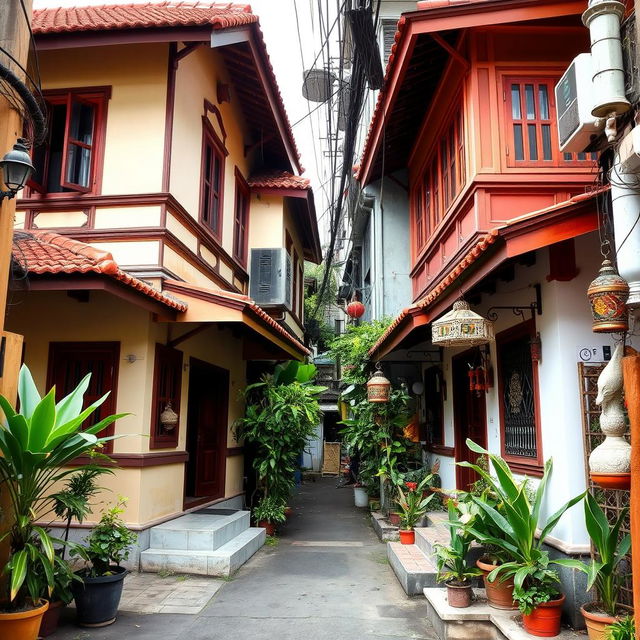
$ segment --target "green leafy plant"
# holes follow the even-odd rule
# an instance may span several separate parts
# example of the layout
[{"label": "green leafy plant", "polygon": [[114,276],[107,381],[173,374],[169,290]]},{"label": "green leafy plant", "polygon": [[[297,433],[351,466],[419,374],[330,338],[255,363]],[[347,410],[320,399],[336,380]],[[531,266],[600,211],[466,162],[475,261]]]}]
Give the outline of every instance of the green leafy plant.
[{"label": "green leafy plant", "polygon": [[253,510],[254,519],[258,522],[264,521],[276,524],[285,522],[286,518],[285,511],[285,505],[276,496],[264,496]]},{"label": "green leafy plant", "polygon": [[121,517],[126,503],[126,498],[120,497],[115,505],[103,510],[99,523],[92,529],[91,533],[85,540],[86,546],[74,545],[72,549],[72,555],[78,555],[92,566],[84,569],[84,575],[88,577],[99,577],[113,574],[111,567],[120,566],[121,562],[128,559],[130,552],[130,547],[137,541],[137,535],[128,529]]},{"label": "green leafy plant", "polygon": [[412,482],[405,482],[405,489],[398,487],[398,506],[400,510],[400,527],[405,530],[409,530],[414,528],[418,521],[426,512],[429,504],[435,496],[431,495],[424,496],[424,490],[430,480],[430,476],[426,476],[420,484]]},{"label": "green leafy plant", "polygon": [[562,565],[580,570],[587,574],[587,589],[595,588],[599,599],[599,603],[607,615],[615,617],[622,583],[622,576],[619,570],[619,566],[629,551],[631,544],[631,535],[627,534],[621,537],[621,527],[628,512],[628,508],[622,509],[614,524],[610,524],[604,512],[591,494],[587,493],[584,504],[586,527],[597,553],[597,558],[588,564],[576,559],[566,559],[559,561]]},{"label": "green leafy plant", "polygon": [[531,581],[527,586],[515,586],[513,594],[513,598],[517,602],[520,612],[526,615],[530,615],[539,605],[550,601],[560,596],[557,586],[559,582],[559,577],[556,572],[550,571],[538,582]]},{"label": "green leafy plant", "polygon": [[[548,565],[562,562],[550,560],[547,551],[541,548],[547,535],[551,532],[567,509],[583,499],[584,493],[574,497],[548,518],[538,538],[536,534],[539,527],[540,514],[549,477],[552,470],[552,459],[546,461],[543,475],[534,494],[534,501],[530,502],[525,482],[517,482],[505,461],[499,456],[490,453],[467,438],[466,444],[473,452],[486,456],[493,466],[495,477],[478,465],[462,461],[460,465],[474,470],[484,479],[492,493],[496,496],[500,508],[481,497],[470,495],[472,501],[486,516],[492,527],[489,531],[482,529],[483,519],[478,519],[469,525],[468,530],[479,542],[491,544],[508,559],[488,574],[487,579],[493,582],[499,575],[501,580],[513,577],[515,586],[514,597],[518,602],[517,593],[524,595],[534,587],[538,589],[550,589],[550,585],[558,582],[558,573]],[[502,531],[501,538],[492,534],[496,527]]]},{"label": "green leafy plant", "polygon": [[457,586],[467,585],[472,578],[481,575],[481,571],[466,561],[473,538],[460,519],[460,514],[450,499],[447,504],[448,516],[447,526],[450,534],[450,541],[448,545],[438,543],[434,544],[437,572],[437,580],[441,582],[450,582]]},{"label": "green leafy plant", "polygon": [[66,605],[74,598],[71,589],[71,585],[74,580],[79,581],[80,579],[73,571],[71,567],[67,561],[61,557],[59,548],[54,555],[53,572],[53,590],[49,591],[48,579],[41,563],[34,566],[34,577],[39,582],[40,588],[40,597],[48,599],[52,602],[61,601]]},{"label": "green leafy plant", "polygon": [[635,627],[635,621],[634,616],[629,615],[619,619],[615,622],[605,627],[604,640],[634,640],[636,636]]},{"label": "green leafy plant", "polygon": [[20,409],[17,413],[7,399],[0,395],[0,404],[6,419],[0,430],[0,482],[8,494],[11,507],[6,522],[12,522],[8,530],[3,531],[2,539],[9,538],[10,554],[4,571],[8,576],[8,600],[10,609],[21,609],[27,606],[27,598],[36,603],[42,591],[36,572],[41,569],[46,579],[46,591],[50,595],[55,587],[54,572],[55,557],[52,538],[43,528],[35,525],[36,512],[42,518],[52,511],[54,500],[51,493],[54,486],[77,469],[62,469],[67,462],[118,436],[100,437],[96,436],[113,422],[128,414],[112,415],[83,430],[83,424],[104,401],[107,394],[83,410],[83,398],[89,384],[90,374],[86,376],[74,390],[59,402],[55,403],[55,387],[41,399],[28,367],[23,366],[20,372],[18,390]]}]

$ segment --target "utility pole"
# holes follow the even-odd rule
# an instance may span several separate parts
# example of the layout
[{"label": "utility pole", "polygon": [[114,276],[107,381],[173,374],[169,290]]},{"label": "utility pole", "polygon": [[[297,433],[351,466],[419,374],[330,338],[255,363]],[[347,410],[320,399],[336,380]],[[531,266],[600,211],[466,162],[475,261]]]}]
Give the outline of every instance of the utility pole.
[{"label": "utility pole", "polygon": [[[11,258],[12,239],[16,204],[15,198],[5,198],[0,204],[0,389],[0,393],[6,396],[11,402],[15,401],[22,348],[22,336],[4,331]],[[32,0],[0,0],[0,46],[16,60],[17,64],[0,51],[0,61],[23,80],[24,74],[19,67],[27,68],[30,37],[29,24],[32,8]],[[4,96],[0,95],[0,157],[12,149],[16,141],[22,134],[23,123],[21,115],[12,107]]]}]

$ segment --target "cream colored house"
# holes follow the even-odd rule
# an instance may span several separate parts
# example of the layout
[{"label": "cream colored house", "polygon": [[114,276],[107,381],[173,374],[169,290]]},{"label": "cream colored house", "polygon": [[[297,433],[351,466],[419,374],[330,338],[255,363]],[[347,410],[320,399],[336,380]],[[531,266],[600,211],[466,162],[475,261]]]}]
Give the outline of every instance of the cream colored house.
[{"label": "cream colored house", "polygon": [[[244,489],[244,448],[233,438],[233,421],[244,411],[238,393],[261,368],[256,362],[304,358],[302,318],[303,260],[321,260],[313,196],[302,170],[291,130],[256,17],[246,5],[192,6],[167,4],[35,10],[33,21],[49,127],[48,143],[32,152],[37,171],[18,206],[14,259],[24,273],[16,275],[7,328],[25,336],[25,358],[42,390],[54,384],[61,395],[92,370],[92,397],[113,390],[103,412],[132,412],[115,425],[115,433],[129,436],[115,441],[111,454],[121,468],[104,484],[130,498],[125,518],[140,532],[200,506],[241,506]],[[276,283],[281,294],[259,306],[249,294],[261,294]],[[177,425],[170,424],[171,410],[178,414]]]}]

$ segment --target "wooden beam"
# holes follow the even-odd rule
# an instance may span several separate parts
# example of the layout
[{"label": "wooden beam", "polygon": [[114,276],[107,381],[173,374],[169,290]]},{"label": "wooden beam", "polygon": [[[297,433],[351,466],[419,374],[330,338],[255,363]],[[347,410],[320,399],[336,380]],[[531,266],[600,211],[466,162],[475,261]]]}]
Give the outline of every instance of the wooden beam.
[{"label": "wooden beam", "polygon": [[167,341],[166,346],[171,347],[172,348],[211,327],[211,323],[203,323],[197,327],[171,340]]}]

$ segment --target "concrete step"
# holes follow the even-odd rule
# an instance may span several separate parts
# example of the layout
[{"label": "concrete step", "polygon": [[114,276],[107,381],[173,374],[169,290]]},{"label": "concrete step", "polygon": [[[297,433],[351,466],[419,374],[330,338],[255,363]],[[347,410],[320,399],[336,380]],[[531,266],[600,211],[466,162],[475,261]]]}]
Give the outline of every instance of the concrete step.
[{"label": "concrete step", "polygon": [[250,527],[250,511],[237,511],[229,514],[188,514],[153,527],[150,532],[150,549],[201,551],[213,551],[221,547]]},{"label": "concrete step", "polygon": [[372,512],[371,519],[372,526],[379,539],[383,542],[392,541],[397,541],[399,537],[398,531],[398,527],[390,524],[381,512]]},{"label": "concrete step", "polygon": [[[449,528],[443,523],[448,519],[446,514],[439,512],[431,513],[427,514],[427,521],[429,526],[415,529],[415,536],[416,544],[424,554],[431,558],[434,553],[434,547],[435,543],[440,543],[448,546],[450,539],[450,535]],[[483,552],[483,547],[477,543],[473,542],[470,547],[469,553],[467,557],[469,563],[474,564]]]},{"label": "concrete step", "polygon": [[407,595],[413,595],[422,594],[425,587],[435,587],[437,583],[436,579],[437,571],[433,562],[415,545],[404,545],[398,542],[387,542],[387,554],[390,564]]},{"label": "concrete step", "polygon": [[214,550],[171,549],[155,548],[149,548],[141,553],[141,570],[147,572],[171,571],[176,573],[217,576],[229,576],[263,546],[266,538],[265,528],[247,528],[232,539]]}]

